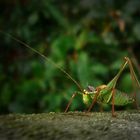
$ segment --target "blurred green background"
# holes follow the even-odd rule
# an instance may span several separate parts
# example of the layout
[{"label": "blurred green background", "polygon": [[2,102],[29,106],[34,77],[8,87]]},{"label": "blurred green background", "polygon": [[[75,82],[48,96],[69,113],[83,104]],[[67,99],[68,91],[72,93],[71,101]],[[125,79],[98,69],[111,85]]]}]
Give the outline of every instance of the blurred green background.
[{"label": "blurred green background", "polygon": [[[58,65],[65,70],[85,88],[89,85],[97,86],[109,82],[115,75],[120,68],[124,56],[129,56],[132,60],[136,69],[135,69],[139,79],[140,71],[140,54],[139,50],[140,40],[140,0],[117,0],[119,1],[111,0],[70,0],[44,0],[40,1],[36,0],[0,0],[0,30],[9,33],[28,44],[52,60]],[[43,59],[38,55],[4,34],[0,33],[0,114],[11,113],[29,113],[50,112],[54,111],[59,112],[64,110],[73,92],[78,90],[75,84],[63,73],[51,63]],[[126,69],[119,79],[117,86],[121,91],[132,93],[132,84],[128,69]],[[84,105],[83,105],[81,96],[74,99],[70,109],[71,110],[84,110],[88,108]]]}]

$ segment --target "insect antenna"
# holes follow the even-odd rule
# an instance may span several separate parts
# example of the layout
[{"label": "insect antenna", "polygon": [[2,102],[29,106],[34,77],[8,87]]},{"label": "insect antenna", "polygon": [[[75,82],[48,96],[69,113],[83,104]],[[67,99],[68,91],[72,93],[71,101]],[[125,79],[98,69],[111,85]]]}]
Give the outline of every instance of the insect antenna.
[{"label": "insect antenna", "polygon": [[28,48],[34,52],[39,55],[46,60],[51,63],[62,72],[71,80],[75,83],[82,93],[83,91],[83,89],[81,85],[73,78],[71,78],[73,77],[69,74],[63,69],[59,66],[46,56],[42,54],[38,51],[30,46],[26,43],[20,40],[12,35],[8,33],[6,33],[0,30],[0,34],[1,33],[7,36],[16,41],[27,48]]}]

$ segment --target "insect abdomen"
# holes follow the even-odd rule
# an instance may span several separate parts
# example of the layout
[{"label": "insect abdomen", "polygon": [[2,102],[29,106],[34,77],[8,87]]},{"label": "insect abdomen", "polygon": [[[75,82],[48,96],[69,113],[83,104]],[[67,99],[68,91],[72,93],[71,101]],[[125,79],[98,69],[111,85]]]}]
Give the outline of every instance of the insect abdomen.
[{"label": "insect abdomen", "polygon": [[[134,99],[130,97],[125,93],[122,92],[118,90],[115,90],[114,101],[114,105],[117,106],[124,106],[130,104],[134,102]],[[102,97],[102,101],[100,102],[104,103],[112,105],[112,99],[111,97],[108,103],[107,103],[108,97],[109,99],[110,94],[107,94]]]}]

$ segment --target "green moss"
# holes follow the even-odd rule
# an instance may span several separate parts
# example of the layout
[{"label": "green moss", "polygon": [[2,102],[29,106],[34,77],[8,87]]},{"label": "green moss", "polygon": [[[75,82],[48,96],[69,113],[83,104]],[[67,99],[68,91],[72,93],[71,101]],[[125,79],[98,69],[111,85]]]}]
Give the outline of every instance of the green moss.
[{"label": "green moss", "polygon": [[124,111],[120,112],[117,112],[117,117],[112,119],[111,112],[100,113],[94,112],[96,113],[73,112],[65,113],[53,113],[31,114],[25,115],[27,114],[13,114],[0,116],[0,138],[3,139],[62,139],[60,140],[67,139],[106,139],[129,139],[134,138],[134,139],[138,138],[138,137],[140,133],[140,116],[139,111]]}]

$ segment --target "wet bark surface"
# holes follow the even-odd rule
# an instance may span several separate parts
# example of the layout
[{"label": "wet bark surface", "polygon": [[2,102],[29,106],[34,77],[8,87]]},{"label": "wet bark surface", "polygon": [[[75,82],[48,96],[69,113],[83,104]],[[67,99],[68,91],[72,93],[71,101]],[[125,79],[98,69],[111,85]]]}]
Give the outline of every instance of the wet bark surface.
[{"label": "wet bark surface", "polygon": [[139,140],[140,138],[140,111],[136,111],[132,110],[134,111],[127,111],[117,112],[117,117],[113,118],[110,112],[101,113],[99,112],[88,113],[80,112],[57,113],[53,113],[31,114],[17,114],[1,115],[0,118],[0,139],[5,140],[33,140],[31,139],[37,140],[41,139],[46,140],[44,139],[51,140],[59,140],[57,139],[66,140],[73,140],[71,139],[78,140],[112,140],[110,139],[117,140]]}]

